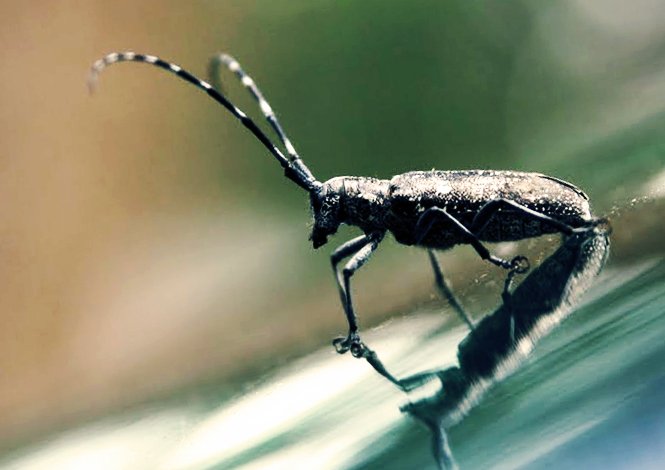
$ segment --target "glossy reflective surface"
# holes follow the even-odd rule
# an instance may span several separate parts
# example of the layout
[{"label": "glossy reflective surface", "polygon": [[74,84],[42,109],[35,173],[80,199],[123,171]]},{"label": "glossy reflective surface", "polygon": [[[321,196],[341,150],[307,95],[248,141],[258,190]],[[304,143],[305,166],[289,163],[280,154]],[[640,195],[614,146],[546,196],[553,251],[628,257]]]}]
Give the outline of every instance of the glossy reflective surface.
[{"label": "glossy reflective surface", "polygon": [[[466,419],[448,432],[457,462],[463,468],[548,468],[552,465],[592,468],[660,468],[665,460],[665,399],[661,389],[665,383],[665,346],[661,340],[665,325],[665,263],[650,260],[619,270],[608,269],[585,295],[579,311],[539,344],[522,368],[492,389]],[[362,362],[339,357],[326,348],[286,367],[243,395],[224,403],[207,403],[204,411],[200,406],[147,410],[71,432],[2,463],[8,468],[34,469],[45,468],[188,468],[434,468],[427,432],[399,412],[398,407],[419,396],[404,396]],[[456,345],[466,333],[463,327],[446,328],[434,337],[429,333],[446,322],[440,312],[420,312],[408,320],[391,322],[368,335],[368,340],[385,355],[385,362],[399,372],[453,365]],[[435,389],[419,390],[422,395]]]}]

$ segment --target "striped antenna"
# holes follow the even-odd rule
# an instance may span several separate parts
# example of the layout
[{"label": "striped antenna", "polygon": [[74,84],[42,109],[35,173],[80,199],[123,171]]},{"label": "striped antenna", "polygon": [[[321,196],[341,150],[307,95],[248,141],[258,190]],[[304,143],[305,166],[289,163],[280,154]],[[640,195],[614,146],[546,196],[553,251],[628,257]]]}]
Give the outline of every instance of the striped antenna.
[{"label": "striped antenna", "polygon": [[292,161],[281,152],[251,118],[233,104],[210,84],[198,78],[174,63],[170,63],[152,55],[137,54],[133,52],[110,53],[95,62],[92,67],[88,79],[88,86],[91,93],[95,91],[99,75],[106,67],[119,62],[139,62],[155,66],[174,74],[198,88],[204,91],[213,99],[224,107],[244,125],[270,152],[277,160],[284,169],[285,176],[310,193],[320,185],[299,159]]},{"label": "striped antenna", "polygon": [[235,74],[242,84],[250,93],[257,102],[262,113],[277,135],[289,155],[291,163],[299,168],[304,174],[313,179],[314,178],[310,171],[301,159],[282,127],[272,108],[254,81],[242,68],[237,60],[229,54],[221,53],[212,58],[210,62],[209,73],[209,77],[211,81],[218,90],[222,91],[222,85],[220,79],[220,69],[222,65]]}]

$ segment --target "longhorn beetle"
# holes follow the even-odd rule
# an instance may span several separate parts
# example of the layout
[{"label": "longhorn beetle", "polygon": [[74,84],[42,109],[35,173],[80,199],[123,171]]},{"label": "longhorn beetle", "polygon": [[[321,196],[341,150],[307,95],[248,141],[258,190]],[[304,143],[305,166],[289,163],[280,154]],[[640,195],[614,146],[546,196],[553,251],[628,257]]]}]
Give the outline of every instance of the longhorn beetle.
[{"label": "longhorn beetle", "polygon": [[[361,341],[351,295],[351,279],[354,273],[365,264],[389,231],[400,244],[420,246],[427,249],[438,289],[449,301],[465,323],[473,330],[473,323],[458,303],[444,279],[440,265],[433,250],[445,250],[459,244],[470,244],[481,258],[509,271],[503,294],[508,299],[508,287],[514,274],[526,272],[529,268],[528,260],[521,255],[508,260],[493,255],[482,243],[512,241],[553,233],[561,233],[568,236],[591,229],[606,220],[592,217],[587,196],[574,185],[556,178],[536,173],[479,170],[459,171],[415,171],[395,176],[389,180],[369,177],[341,176],[321,182],[316,179],[300,157],[284,131],[270,105],[252,79],[231,55],[221,54],[211,60],[211,81],[215,82],[222,66],[233,72],[251,94],[286,151],[286,156],[257,125],[216,87],[174,64],[151,55],[124,52],[108,54],[93,64],[88,81],[89,89],[93,91],[100,72],[107,66],[123,61],[140,62],[158,67],[174,74],[205,92],[234,116],[251,132],[282,166],[285,176],[309,194],[314,221],[310,239],[315,249],[324,246],[342,223],[360,228],[364,234],[343,244],[332,253],[331,262],[349,329],[348,336],[334,339],[333,344],[340,355],[349,351],[354,357],[367,359],[379,373],[387,374],[376,354]],[[337,266],[345,258],[351,258],[340,271]]]}]

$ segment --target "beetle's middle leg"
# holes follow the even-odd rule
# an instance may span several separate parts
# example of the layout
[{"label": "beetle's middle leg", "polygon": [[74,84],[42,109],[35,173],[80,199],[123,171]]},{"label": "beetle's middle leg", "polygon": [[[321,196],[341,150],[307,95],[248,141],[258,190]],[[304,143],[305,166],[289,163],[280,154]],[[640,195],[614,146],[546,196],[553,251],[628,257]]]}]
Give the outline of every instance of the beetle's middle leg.
[{"label": "beetle's middle leg", "polygon": [[[378,246],[384,235],[383,231],[370,234],[356,238],[342,245],[331,255],[331,259],[341,299],[349,327],[349,333],[346,338],[337,338],[332,342],[338,353],[343,354],[350,350],[354,357],[364,357],[367,351],[371,351],[362,343],[358,334],[357,318],[354,311],[351,294],[350,279],[357,270],[364,265]],[[347,256],[352,256],[341,272],[337,268],[338,263]]]},{"label": "beetle's middle leg", "polygon": [[493,255],[482,243],[476,234],[465,226],[456,218],[450,214],[443,208],[433,206],[424,211],[417,222],[415,231],[416,237],[416,244],[420,243],[431,229],[437,217],[445,219],[450,222],[453,228],[466,239],[466,243],[470,244],[482,259],[508,270],[519,268],[520,272],[526,272],[528,269],[528,260],[521,256],[516,257],[511,260],[507,260]]}]

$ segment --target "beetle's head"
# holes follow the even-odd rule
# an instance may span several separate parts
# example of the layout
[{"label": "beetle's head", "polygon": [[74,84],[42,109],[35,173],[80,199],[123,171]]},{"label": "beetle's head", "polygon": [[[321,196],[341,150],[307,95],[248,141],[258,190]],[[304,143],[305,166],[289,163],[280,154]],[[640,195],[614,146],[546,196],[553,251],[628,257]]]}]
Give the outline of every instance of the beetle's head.
[{"label": "beetle's head", "polygon": [[327,244],[328,236],[335,234],[342,221],[340,212],[341,200],[341,181],[336,181],[335,178],[324,183],[315,190],[311,192],[311,206],[313,210],[313,225],[310,239],[315,249]]}]

